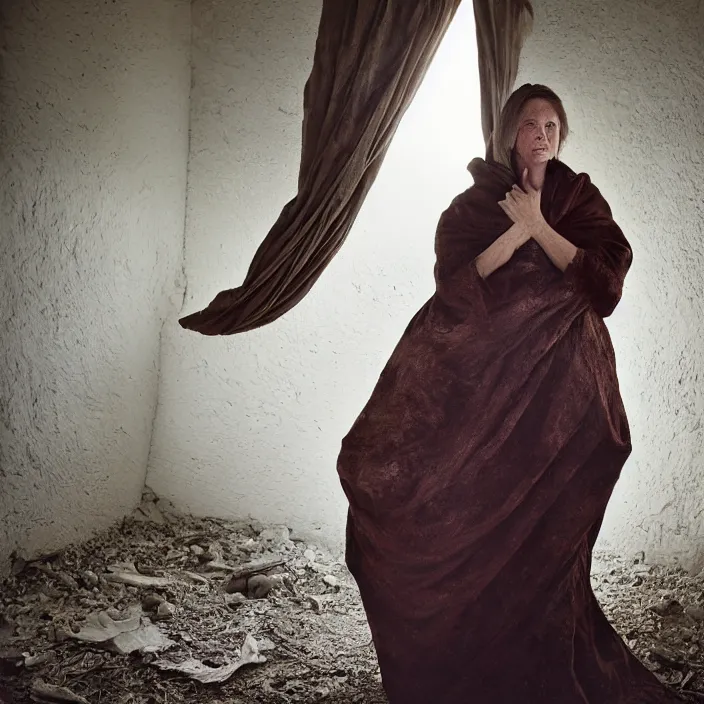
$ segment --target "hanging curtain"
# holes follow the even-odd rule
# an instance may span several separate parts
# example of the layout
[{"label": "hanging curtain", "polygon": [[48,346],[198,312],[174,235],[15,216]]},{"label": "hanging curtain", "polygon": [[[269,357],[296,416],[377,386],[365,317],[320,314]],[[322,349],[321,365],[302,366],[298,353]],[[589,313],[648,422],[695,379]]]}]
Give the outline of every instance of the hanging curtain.
[{"label": "hanging curtain", "polygon": [[[413,98],[461,0],[324,0],[312,71],[305,88],[302,154],[297,196],[285,206],[275,224],[258,249],[241,286],[219,293],[206,309],[180,319],[182,327],[207,335],[227,335],[250,330],[271,323],[296,305],[305,296],[342,245],[377,174],[401,118]],[[519,52],[527,25],[524,17],[528,2],[515,0],[475,0],[481,83],[483,124],[491,125],[515,78]]]},{"label": "hanging curtain", "polygon": [[284,207],[276,223],[258,249],[241,287],[219,293],[206,309],[179,320],[183,327],[208,335],[226,335],[250,330],[272,322],[292,308],[305,296],[342,245],[377,174],[404,111],[408,107],[461,0],[324,0],[312,71],[304,91],[302,155],[297,196]]},{"label": "hanging curtain", "polygon": [[487,158],[494,158],[491,138],[504,103],[512,92],[517,75],[520,55],[524,42],[532,27],[533,11],[531,3],[526,0],[474,0],[474,7],[480,83],[482,129],[487,147]]}]

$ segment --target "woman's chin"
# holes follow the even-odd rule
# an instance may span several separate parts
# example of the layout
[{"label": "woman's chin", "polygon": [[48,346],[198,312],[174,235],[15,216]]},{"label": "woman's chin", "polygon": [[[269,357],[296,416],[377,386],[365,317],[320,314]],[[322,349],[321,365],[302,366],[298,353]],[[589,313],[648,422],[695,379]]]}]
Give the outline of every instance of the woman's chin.
[{"label": "woman's chin", "polygon": [[531,154],[530,163],[535,166],[545,164],[550,160],[551,156],[550,152],[546,151],[539,152],[535,152]]},{"label": "woman's chin", "polygon": [[544,168],[553,156],[548,150],[544,152],[532,152],[524,158],[518,157],[516,161],[519,172],[526,168],[530,171],[537,169]]}]

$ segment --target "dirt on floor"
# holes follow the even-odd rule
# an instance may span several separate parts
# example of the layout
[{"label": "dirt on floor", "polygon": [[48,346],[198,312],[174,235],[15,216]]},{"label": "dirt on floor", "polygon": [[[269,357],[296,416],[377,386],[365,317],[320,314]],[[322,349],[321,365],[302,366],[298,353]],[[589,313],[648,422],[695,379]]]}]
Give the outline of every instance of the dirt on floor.
[{"label": "dirt on floor", "polygon": [[[11,576],[0,584],[0,704],[71,702],[78,704],[169,704],[194,701],[200,704],[348,703],[381,704],[385,702],[371,638],[358,593],[339,556],[301,540],[284,527],[178,516],[149,493],[134,517],[90,541],[31,562],[15,559]],[[594,557],[593,584],[604,611],[631,648],[665,683],[690,692],[693,701],[704,700],[704,576],[647,565],[643,554],[628,561],[601,554]]]}]

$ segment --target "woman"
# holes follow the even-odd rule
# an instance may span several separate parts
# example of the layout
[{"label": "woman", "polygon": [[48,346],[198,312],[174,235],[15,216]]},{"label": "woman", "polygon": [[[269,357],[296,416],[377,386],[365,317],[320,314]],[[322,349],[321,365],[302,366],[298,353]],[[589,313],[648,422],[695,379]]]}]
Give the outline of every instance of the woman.
[{"label": "woman", "polygon": [[632,252],[601,194],[585,174],[577,175],[557,159],[569,129],[561,101],[548,87],[527,84],[515,91],[503,108],[489,160],[476,159],[469,166],[475,185],[456,198],[440,219],[436,239],[436,292],[414,317],[385,368],[368,403],[343,442],[337,470],[350,503],[346,562],[358,582],[372,632],[390,704],[585,704],[670,704],[681,700],[639,663],[607,622],[589,586],[591,553],[611,491],[631,450],[629,430],[619,392],[613,350],[604,320],[617,306]]}]

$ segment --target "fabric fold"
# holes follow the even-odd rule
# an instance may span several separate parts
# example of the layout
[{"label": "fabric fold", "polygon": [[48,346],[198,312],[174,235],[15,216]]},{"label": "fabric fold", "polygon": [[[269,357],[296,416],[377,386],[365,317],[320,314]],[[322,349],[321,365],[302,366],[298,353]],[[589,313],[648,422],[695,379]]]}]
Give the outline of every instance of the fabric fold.
[{"label": "fabric fold", "polygon": [[[226,335],[251,330],[273,322],[297,304],[307,294],[346,239],[367,194],[375,179],[400,120],[411,102],[461,0],[359,0],[347,2],[324,0],[311,75],[305,86],[302,153],[297,196],[284,207],[277,221],[257,250],[241,286],[220,292],[205,309],[179,319],[182,327],[207,335]],[[532,5],[526,0],[474,0],[480,81],[482,124],[487,145],[500,110],[515,81],[521,48],[532,24]]]},{"label": "fabric fold", "polygon": [[227,335],[250,330],[271,323],[297,304],[305,296],[342,245],[379,170],[399,122],[413,98],[461,0],[358,0],[346,2],[324,0],[312,70],[305,88],[302,153],[297,196],[287,204],[255,254],[242,285],[219,293],[205,309],[182,318],[179,322],[185,328],[207,335]]},{"label": "fabric fold", "polygon": [[549,163],[540,204],[547,222],[579,249],[578,259],[563,274],[532,239],[481,286],[473,259],[512,225],[497,203],[515,180],[506,167],[477,159],[469,165],[476,182],[441,215],[436,234],[436,292],[415,315],[387,363],[366,406],[342,442],[337,471],[348,500],[347,563],[358,584],[368,616],[390,704],[501,702],[580,704],[673,704],[678,701],[631,653],[603,616],[588,584],[591,550],[612,491],[631,450],[630,433],[618,386],[614,352],[603,318],[616,304],[631,261],[631,249],[604,200],[589,180],[556,160]]},{"label": "fabric fold", "polygon": [[506,100],[512,91],[517,75],[521,50],[533,24],[533,5],[527,0],[473,0],[474,9],[480,84],[482,127],[487,148],[487,158],[496,161],[500,161],[493,151],[491,136],[495,130],[500,113]]}]

